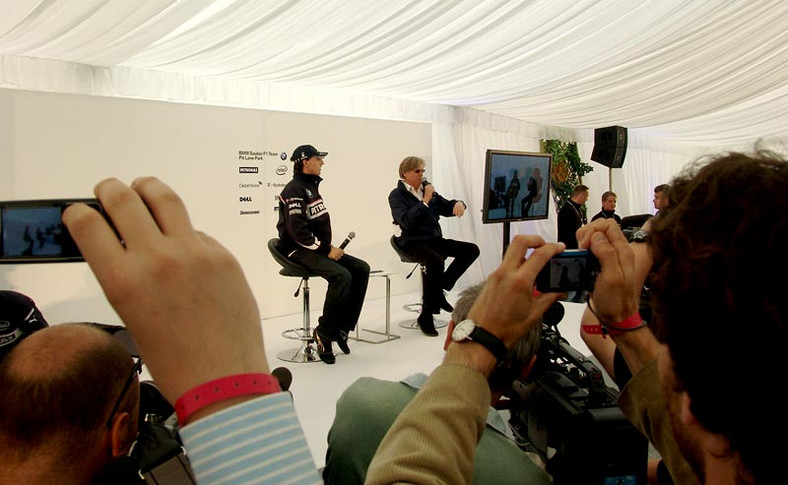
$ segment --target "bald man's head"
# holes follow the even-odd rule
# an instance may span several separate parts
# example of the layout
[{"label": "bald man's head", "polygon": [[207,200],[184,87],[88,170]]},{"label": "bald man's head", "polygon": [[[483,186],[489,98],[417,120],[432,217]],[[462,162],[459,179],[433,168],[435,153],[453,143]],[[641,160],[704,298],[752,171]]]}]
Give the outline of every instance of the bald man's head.
[{"label": "bald man's head", "polygon": [[[89,324],[74,323],[51,326],[36,332],[18,344],[0,364],[0,402],[3,408],[0,414],[0,443],[7,441],[14,444],[14,449],[25,454],[44,448],[50,453],[58,453],[79,458],[83,448],[91,446],[102,434],[112,408],[133,368],[132,357],[122,344],[106,332]],[[132,413],[135,428],[139,399],[138,385],[133,385],[125,397],[119,409]]]}]

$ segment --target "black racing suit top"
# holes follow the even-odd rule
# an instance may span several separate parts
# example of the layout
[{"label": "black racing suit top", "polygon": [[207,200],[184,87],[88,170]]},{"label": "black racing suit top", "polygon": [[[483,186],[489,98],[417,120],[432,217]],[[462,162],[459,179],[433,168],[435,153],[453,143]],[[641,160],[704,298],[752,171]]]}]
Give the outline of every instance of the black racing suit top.
[{"label": "black racing suit top", "polygon": [[316,175],[297,172],[281,192],[279,198],[279,219],[277,225],[280,241],[280,247],[283,252],[288,255],[298,249],[308,249],[327,256],[331,250],[332,233],[329,213],[318,190],[322,178]]}]

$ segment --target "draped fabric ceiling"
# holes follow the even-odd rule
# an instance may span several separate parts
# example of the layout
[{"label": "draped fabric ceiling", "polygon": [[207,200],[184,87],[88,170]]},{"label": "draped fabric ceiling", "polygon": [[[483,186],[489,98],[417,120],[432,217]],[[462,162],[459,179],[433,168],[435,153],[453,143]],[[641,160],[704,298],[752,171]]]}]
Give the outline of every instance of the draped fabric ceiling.
[{"label": "draped fabric ceiling", "polygon": [[[417,104],[459,106],[543,125],[579,129],[621,125],[638,134],[679,142],[721,147],[753,142],[761,138],[788,138],[788,2],[781,0],[324,0],[6,0],[0,14],[0,87],[184,100],[201,98],[218,104],[277,105],[270,98],[296,89],[314,95],[355,96]],[[195,96],[196,85],[208,86],[220,81],[223,92]]]}]

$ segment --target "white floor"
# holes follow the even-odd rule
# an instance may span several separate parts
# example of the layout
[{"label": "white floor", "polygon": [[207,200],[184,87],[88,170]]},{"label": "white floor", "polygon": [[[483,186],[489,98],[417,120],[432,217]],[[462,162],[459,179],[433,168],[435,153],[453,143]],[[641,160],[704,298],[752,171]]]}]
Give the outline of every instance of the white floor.
[{"label": "white floor", "polygon": [[[345,356],[335,345],[336,361],[335,365],[327,365],[319,361],[310,363],[293,363],[276,358],[280,352],[299,348],[300,342],[282,337],[281,333],[288,328],[301,327],[303,322],[301,313],[262,320],[266,350],[270,368],[287,367],[294,377],[291,387],[298,415],[306,434],[307,440],[317,467],[325,466],[326,438],[335,413],[335,404],[342,391],[359,377],[368,376],[397,381],[417,372],[428,373],[438,365],[442,359],[446,328],[439,329],[440,337],[427,337],[418,330],[400,328],[399,323],[414,320],[417,314],[404,310],[403,305],[419,301],[421,295],[414,293],[406,295],[392,296],[390,304],[390,331],[402,338],[378,344],[350,340],[351,354]],[[365,332],[364,329],[385,331],[386,301],[382,299],[366,300],[359,324],[361,339],[380,339],[381,336]],[[585,354],[589,353],[579,336],[579,328],[583,305],[565,302],[566,314],[559,327],[563,337],[567,339],[573,347]],[[313,308],[311,319],[314,325],[320,315],[320,309]],[[450,315],[442,312],[436,319],[448,322]],[[448,300],[453,303],[458,296],[456,290],[448,295]]]}]

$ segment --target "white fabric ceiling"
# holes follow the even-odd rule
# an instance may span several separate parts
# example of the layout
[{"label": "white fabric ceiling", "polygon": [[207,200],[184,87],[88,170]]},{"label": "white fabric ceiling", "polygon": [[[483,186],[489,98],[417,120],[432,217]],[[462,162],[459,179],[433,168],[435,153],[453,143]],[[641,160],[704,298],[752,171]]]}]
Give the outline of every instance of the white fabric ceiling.
[{"label": "white fabric ceiling", "polygon": [[[612,125],[626,126],[632,132],[674,141],[720,146],[749,143],[761,138],[788,137],[788,6],[785,0],[596,0],[166,0],[150,1],[105,0],[2,0],[0,17],[0,88],[53,89],[41,76],[65,76],[111,68],[155,84],[174,74],[180,79],[215,79],[244,86],[253,85],[389,98],[421,103],[463,106],[544,125],[586,129]],[[36,65],[35,80],[22,74]]]}]

